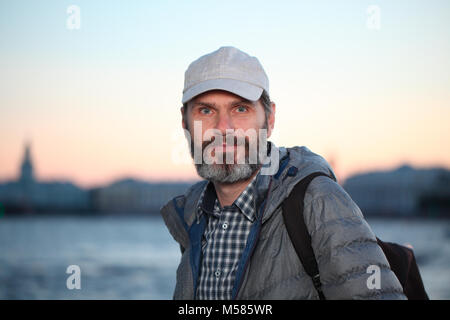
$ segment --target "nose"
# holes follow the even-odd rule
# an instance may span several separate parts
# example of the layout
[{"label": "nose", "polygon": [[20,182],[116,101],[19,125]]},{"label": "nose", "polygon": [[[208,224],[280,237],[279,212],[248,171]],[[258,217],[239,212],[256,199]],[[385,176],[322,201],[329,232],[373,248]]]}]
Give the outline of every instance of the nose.
[{"label": "nose", "polygon": [[229,129],[234,129],[234,126],[231,117],[226,113],[220,113],[217,121],[216,127],[222,134],[224,137],[226,134],[226,130]]}]

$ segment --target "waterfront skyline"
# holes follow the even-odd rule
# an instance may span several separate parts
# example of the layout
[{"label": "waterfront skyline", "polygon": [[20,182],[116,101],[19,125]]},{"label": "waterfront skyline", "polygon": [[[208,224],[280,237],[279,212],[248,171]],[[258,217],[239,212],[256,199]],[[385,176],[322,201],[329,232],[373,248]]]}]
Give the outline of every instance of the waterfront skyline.
[{"label": "waterfront skyline", "polygon": [[[406,163],[416,167],[450,167],[450,154],[445,146],[450,144],[450,42],[450,4],[445,1],[424,2],[420,1],[378,1],[374,4],[380,9],[380,28],[374,31],[367,27],[369,1],[352,1],[311,3],[281,2],[270,4],[253,1],[221,3],[134,2],[125,4],[118,1],[58,1],[36,2],[14,1],[0,4],[0,35],[2,39],[0,86],[0,182],[16,178],[24,141],[31,141],[38,180],[70,180],[84,188],[104,184],[128,176],[150,180],[189,180],[198,178],[191,162],[177,163],[172,157],[175,151],[189,152],[182,131],[179,111],[184,72],[193,60],[224,45],[233,45],[259,58],[269,76],[271,97],[277,104],[274,136],[270,139],[278,146],[304,145],[330,162],[340,180],[359,172],[394,168]],[[80,30],[69,30],[66,25],[68,7],[73,4],[79,7],[81,15]]]},{"label": "waterfront skyline", "polygon": [[[0,209],[4,209],[9,213],[77,212],[106,213],[142,213],[147,214],[156,212],[172,198],[185,192],[194,181],[184,182],[153,182],[134,177],[123,177],[107,184],[89,188],[81,188],[69,180],[61,181],[41,181],[35,177],[35,169],[30,142],[24,144],[23,156],[21,162],[18,166],[20,173],[16,179],[4,183],[0,182]],[[442,217],[449,216],[450,176],[450,171],[442,168],[422,169],[404,165],[394,170],[367,172],[349,177],[345,182],[339,182],[366,215],[371,216],[427,216]]]}]

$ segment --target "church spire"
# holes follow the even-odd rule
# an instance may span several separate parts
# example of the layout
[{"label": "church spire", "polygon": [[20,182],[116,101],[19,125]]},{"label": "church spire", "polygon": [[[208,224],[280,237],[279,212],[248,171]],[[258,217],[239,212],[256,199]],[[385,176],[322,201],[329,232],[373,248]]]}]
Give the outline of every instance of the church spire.
[{"label": "church spire", "polygon": [[28,140],[25,144],[25,149],[24,156],[22,161],[21,168],[20,182],[27,184],[32,183],[34,182],[33,167],[31,157],[31,144]]}]

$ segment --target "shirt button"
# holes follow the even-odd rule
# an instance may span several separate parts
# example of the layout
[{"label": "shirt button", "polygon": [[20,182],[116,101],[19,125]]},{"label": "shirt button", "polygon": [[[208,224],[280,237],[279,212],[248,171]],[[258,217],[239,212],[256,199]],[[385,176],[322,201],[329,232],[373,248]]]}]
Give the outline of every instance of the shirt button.
[{"label": "shirt button", "polygon": [[215,273],[215,275],[218,279],[219,278],[221,274],[221,270],[219,269],[217,269]]},{"label": "shirt button", "polygon": [[222,227],[225,231],[228,227],[228,226],[227,222],[224,222],[222,226]]}]

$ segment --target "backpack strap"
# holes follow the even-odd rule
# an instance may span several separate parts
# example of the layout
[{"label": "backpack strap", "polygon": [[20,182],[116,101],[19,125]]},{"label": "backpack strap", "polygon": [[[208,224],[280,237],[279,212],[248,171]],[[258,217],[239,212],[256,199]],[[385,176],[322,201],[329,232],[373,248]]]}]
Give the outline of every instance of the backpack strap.
[{"label": "backpack strap", "polygon": [[282,212],[285,225],[289,236],[300,260],[306,272],[311,278],[321,300],[325,300],[325,297],[322,291],[320,277],[317,263],[311,244],[311,238],[306,226],[303,215],[304,203],[304,197],[309,184],[316,176],[330,176],[322,172],[314,172],[304,178],[296,184],[288,197],[282,202]]}]

